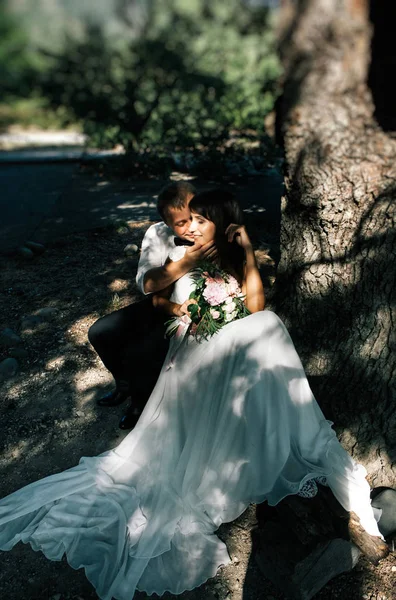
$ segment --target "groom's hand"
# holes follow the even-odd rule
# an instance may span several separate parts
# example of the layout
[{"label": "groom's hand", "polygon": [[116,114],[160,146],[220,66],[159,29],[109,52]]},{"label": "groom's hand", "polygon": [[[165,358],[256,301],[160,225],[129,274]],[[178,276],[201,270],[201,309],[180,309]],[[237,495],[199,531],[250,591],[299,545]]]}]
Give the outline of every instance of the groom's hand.
[{"label": "groom's hand", "polygon": [[213,260],[217,255],[217,249],[213,240],[202,245],[198,244],[186,248],[185,258],[193,268],[201,260]]}]

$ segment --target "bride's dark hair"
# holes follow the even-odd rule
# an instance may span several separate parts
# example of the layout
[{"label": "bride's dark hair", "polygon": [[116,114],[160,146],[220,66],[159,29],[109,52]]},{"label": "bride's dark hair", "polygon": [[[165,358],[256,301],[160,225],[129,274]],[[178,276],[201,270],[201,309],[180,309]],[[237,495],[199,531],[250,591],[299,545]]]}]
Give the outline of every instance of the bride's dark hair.
[{"label": "bride's dark hair", "polygon": [[213,222],[216,226],[215,241],[221,268],[232,267],[240,279],[243,275],[244,251],[235,241],[229,243],[225,234],[226,228],[232,223],[240,225],[244,224],[244,217],[243,212],[234,194],[230,191],[221,188],[217,188],[197,193],[192,199],[189,204],[190,210]]}]

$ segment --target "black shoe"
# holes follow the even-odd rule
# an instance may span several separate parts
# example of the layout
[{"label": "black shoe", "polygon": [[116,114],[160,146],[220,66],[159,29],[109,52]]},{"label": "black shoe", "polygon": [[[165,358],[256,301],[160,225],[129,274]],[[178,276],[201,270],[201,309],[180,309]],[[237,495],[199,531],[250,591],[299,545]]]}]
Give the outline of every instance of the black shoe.
[{"label": "black shoe", "polygon": [[108,393],[98,400],[97,401],[97,406],[110,407],[114,407],[119,405],[125,401],[130,397],[130,391],[122,391],[116,389]]},{"label": "black shoe", "polygon": [[121,419],[119,423],[119,428],[123,430],[133,429],[137,423],[141,415],[141,412],[136,410],[135,407],[130,407]]}]

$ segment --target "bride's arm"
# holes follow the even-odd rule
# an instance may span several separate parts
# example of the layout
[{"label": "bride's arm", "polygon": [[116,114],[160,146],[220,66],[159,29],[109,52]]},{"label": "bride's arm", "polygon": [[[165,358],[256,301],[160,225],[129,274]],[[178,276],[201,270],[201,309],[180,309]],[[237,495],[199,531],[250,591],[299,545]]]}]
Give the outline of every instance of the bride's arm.
[{"label": "bride's arm", "polygon": [[254,313],[263,310],[265,306],[265,295],[261,277],[258,268],[253,248],[251,247],[245,250],[245,256],[246,258],[244,274],[244,280],[242,284],[242,291],[245,295],[245,303],[250,312]]},{"label": "bride's arm", "polygon": [[245,260],[244,275],[242,283],[242,291],[245,296],[245,305],[251,313],[257,312],[263,310],[265,306],[265,295],[262,280],[259,271],[253,247],[251,243],[250,239],[244,226],[231,224],[227,229],[226,233],[230,242],[234,240],[245,250]]}]

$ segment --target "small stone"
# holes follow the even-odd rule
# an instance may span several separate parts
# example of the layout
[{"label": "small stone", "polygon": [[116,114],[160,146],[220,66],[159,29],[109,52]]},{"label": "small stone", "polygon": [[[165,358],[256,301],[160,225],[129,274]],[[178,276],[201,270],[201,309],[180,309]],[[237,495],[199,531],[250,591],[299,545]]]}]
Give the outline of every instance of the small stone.
[{"label": "small stone", "polygon": [[26,329],[30,329],[42,323],[43,323],[44,319],[39,316],[32,315],[30,316],[24,317],[21,322],[21,328],[22,330]]},{"label": "small stone", "polygon": [[75,414],[76,416],[80,417],[84,417],[85,415],[85,413],[83,411],[77,410],[76,409]]},{"label": "small stone", "polygon": [[17,360],[14,358],[7,358],[0,362],[0,379],[4,379],[2,380],[8,379],[14,376],[18,370],[18,365],[19,367]]},{"label": "small stone", "polygon": [[51,320],[58,315],[59,311],[57,308],[49,307],[40,309],[36,312],[36,316],[40,317],[42,319],[46,320]]},{"label": "small stone", "polygon": [[137,245],[135,244],[128,244],[124,249],[124,253],[128,256],[132,256],[136,255],[139,251],[139,249]]},{"label": "small stone", "polygon": [[33,251],[34,254],[42,254],[45,250],[45,246],[42,244],[36,242],[30,241],[26,241],[25,243],[25,247],[26,247],[32,251]]},{"label": "small stone", "polygon": [[32,260],[34,258],[34,254],[32,250],[24,246],[22,246],[17,249],[18,254],[23,258],[28,260]]},{"label": "small stone", "polygon": [[22,340],[13,330],[9,328],[4,328],[0,333],[0,345],[4,346],[5,347],[12,347],[18,345],[22,342]]},{"label": "small stone", "polygon": [[391,569],[392,572],[396,572],[396,566],[392,566]]}]

